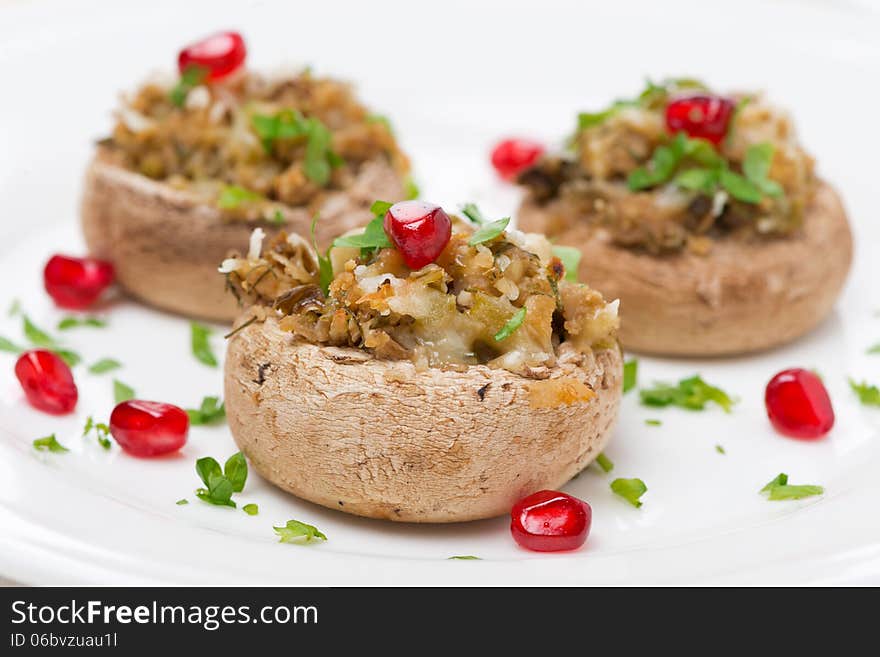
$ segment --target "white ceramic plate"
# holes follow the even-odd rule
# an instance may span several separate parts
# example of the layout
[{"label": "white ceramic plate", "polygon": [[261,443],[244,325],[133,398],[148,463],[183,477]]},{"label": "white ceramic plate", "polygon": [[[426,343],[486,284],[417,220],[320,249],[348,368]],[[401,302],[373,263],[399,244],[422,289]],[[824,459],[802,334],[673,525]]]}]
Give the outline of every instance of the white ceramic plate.
[{"label": "white ceramic plate", "polygon": [[[304,62],[358,81],[364,97],[391,116],[413,159],[426,196],[450,206],[476,199],[491,213],[513,211],[517,194],[493,179],[486,152],[496,138],[510,132],[561,141],[577,112],[637,90],[644,75],[693,74],[722,87],[769,88],[774,98],[795,110],[803,141],[818,156],[821,173],[841,188],[858,237],[856,266],[835,314],[809,337],[767,355],[716,361],[641,359],[640,381],[673,380],[697,372],[741,398],[733,413],[646,409],[629,393],[609,453],[616,466],[611,476],[589,468],[565,488],[593,504],[594,524],[589,543],[575,554],[545,555],[524,552],[511,541],[505,519],[440,527],[399,525],[354,518],[280,494],[254,474],[239,499],[261,507],[257,517],[195,501],[194,461],[205,454],[224,459],[236,450],[227,428],[196,428],[178,457],[140,461],[79,437],[86,415],[105,419],[112,407],[113,375],[134,387],[140,396],[191,406],[222,389],[220,372],[197,363],[188,352],[188,322],[122,301],[108,309],[109,329],[71,331],[63,338],[89,362],[108,355],[124,362],[122,371],[98,377],[76,368],[81,397],[75,417],[52,418],[29,409],[12,374],[13,356],[0,354],[0,573],[28,583],[488,584],[777,583],[880,583],[880,438],[880,411],[860,407],[847,385],[847,375],[880,381],[880,356],[866,356],[866,348],[880,339],[880,308],[876,184],[876,81],[880,75],[877,13],[859,3],[740,2],[725,11],[690,2],[529,3],[445,1],[428,7],[372,0],[368,3],[152,2],[0,2],[0,77],[5,91],[0,109],[0,311],[16,297],[37,324],[49,330],[61,316],[41,290],[41,267],[49,253],[82,251],[75,215],[81,176],[93,140],[107,131],[116,94],[153,69],[172,66],[178,44],[221,27],[236,26],[249,38],[254,66]],[[772,374],[789,365],[819,368],[829,388],[839,419],[831,436],[814,444],[775,435],[764,416],[763,388]],[[795,502],[767,502],[757,490],[782,470],[796,483],[822,484],[826,496]],[[271,528],[291,518],[317,524],[331,540],[307,548],[278,544]],[[608,485],[613,476],[641,477],[650,488],[639,510],[612,495]],[[35,454],[30,441],[54,431],[70,454]],[[1,315],[0,335],[22,342],[20,320]],[[477,555],[483,561],[447,561],[451,555]],[[661,427],[645,426],[647,418],[662,419]]]}]

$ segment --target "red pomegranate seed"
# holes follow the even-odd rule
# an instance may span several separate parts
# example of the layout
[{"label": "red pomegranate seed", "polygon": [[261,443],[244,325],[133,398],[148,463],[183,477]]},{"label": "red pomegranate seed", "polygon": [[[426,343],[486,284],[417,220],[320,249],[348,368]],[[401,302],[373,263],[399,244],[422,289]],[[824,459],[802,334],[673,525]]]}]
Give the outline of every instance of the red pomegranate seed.
[{"label": "red pomegranate seed", "polygon": [[729,122],[734,110],[735,105],[731,100],[717,96],[701,95],[695,95],[674,100],[667,105],[665,117],[667,129],[673,134],[683,130],[689,137],[705,139],[717,145],[726,137]]},{"label": "red pomegranate seed", "polygon": [[451,237],[451,220],[442,208],[436,205],[416,200],[395,203],[387,212],[384,219],[384,229],[401,253],[408,267],[416,271],[433,262],[441,253]]},{"label": "red pomegranate seed", "polygon": [[82,258],[60,255],[53,255],[44,267],[44,285],[47,292],[59,307],[71,309],[83,309],[91,306],[112,283],[115,275],[113,265],[108,262],[92,258]]},{"label": "red pomegranate seed", "polygon": [[765,393],[765,403],[769,419],[778,432],[791,437],[803,439],[817,439],[827,434],[834,425],[835,417],[830,398],[822,381],[815,373],[804,369],[795,368],[782,371],[775,375],[767,385]]},{"label": "red pomegranate seed", "polygon": [[547,490],[543,490],[522,499],[511,509],[511,533],[518,544],[527,549],[535,551],[558,551],[575,549],[583,545],[590,531],[592,512],[590,505],[579,499],[561,492]]},{"label": "red pomegranate seed", "polygon": [[496,145],[491,154],[491,161],[498,174],[504,179],[511,180],[521,172],[535,163],[545,151],[542,144],[531,140],[514,138],[502,141]]},{"label": "red pomegranate seed", "polygon": [[74,411],[78,398],[78,391],[71,371],[67,364],[55,353],[47,350],[31,350],[22,354],[16,362],[15,373],[25,393],[28,402],[37,409],[52,414],[66,414]]},{"label": "red pomegranate seed", "polygon": [[187,46],[178,54],[178,66],[181,73],[191,66],[198,66],[208,71],[208,80],[217,81],[231,74],[242,66],[246,57],[246,46],[242,37],[238,32],[229,31],[214,34]]},{"label": "red pomegranate seed", "polygon": [[130,400],[118,404],[112,411],[109,424],[111,433],[118,444],[126,451],[136,456],[143,457],[158,456],[175,451],[184,446],[188,435],[189,421],[187,413],[179,407],[167,403],[137,400]]}]

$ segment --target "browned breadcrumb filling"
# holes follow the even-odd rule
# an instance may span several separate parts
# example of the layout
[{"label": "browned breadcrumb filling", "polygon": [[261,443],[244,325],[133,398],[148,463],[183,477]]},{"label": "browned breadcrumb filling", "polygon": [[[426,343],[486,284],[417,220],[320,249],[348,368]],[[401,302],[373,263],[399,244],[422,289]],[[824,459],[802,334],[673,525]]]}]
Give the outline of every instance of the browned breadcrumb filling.
[{"label": "browned breadcrumb filling", "polygon": [[[396,248],[384,248],[365,255],[352,248],[337,248],[332,251],[335,274],[326,296],[319,284],[318,265],[314,252],[300,237],[280,235],[268,243],[258,257],[228,259],[224,264],[230,285],[241,300],[255,304],[254,315],[262,320],[270,312],[279,318],[280,327],[299,339],[315,344],[362,348],[381,359],[413,361],[417,367],[462,368],[483,363],[535,378],[550,376],[561,342],[580,352],[616,346],[617,303],[606,303],[601,294],[585,285],[564,280],[564,267],[545,238],[511,231],[483,244],[469,246],[470,231],[466,229],[457,231],[435,262],[417,271],[409,270]],[[504,337],[503,329],[511,327],[525,308],[521,323]]]},{"label": "browned breadcrumb filling", "polygon": [[798,144],[789,116],[766,104],[761,96],[730,95],[738,107],[731,120],[728,135],[716,149],[734,172],[741,174],[746,151],[754,144],[769,143],[774,148],[768,178],[782,186],[784,194],[778,197],[764,196],[759,203],[742,202],[720,189],[713,194],[685,189],[670,181],[647,190],[631,191],[626,180],[635,169],[648,166],[655,149],[672,141],[665,125],[664,112],[668,100],[695,93],[691,82],[685,89],[672,85],[650,96],[650,101],[621,107],[597,124],[578,131],[573,140],[571,155],[550,155],[522,174],[519,181],[528,188],[532,199],[547,210],[547,234],[552,237],[577,224],[584,223],[608,234],[615,244],[656,254],[684,250],[707,254],[714,239],[730,237],[746,240],[790,235],[800,227],[816,188],[813,159]]},{"label": "browned breadcrumb filling", "polygon": [[[229,217],[245,219],[271,218],[272,202],[318,209],[327,190],[349,188],[363,164],[376,160],[386,161],[402,178],[409,169],[408,160],[400,150],[386,120],[372,115],[355,97],[349,85],[332,79],[314,77],[308,72],[281,79],[270,79],[247,71],[224,81],[199,86],[190,91],[182,108],[172,102],[168,85],[148,82],[122,104],[112,136],[101,143],[107,153],[125,167],[156,180],[199,193],[222,208]],[[309,177],[305,164],[308,139],[303,135],[273,139],[271,145],[261,139],[254,125],[253,115],[273,117],[282,112],[295,112],[306,119],[315,118],[328,128],[332,136],[330,148],[335,155],[329,180],[322,184]],[[246,192],[233,195],[232,202],[222,200],[226,186],[235,186]]]}]

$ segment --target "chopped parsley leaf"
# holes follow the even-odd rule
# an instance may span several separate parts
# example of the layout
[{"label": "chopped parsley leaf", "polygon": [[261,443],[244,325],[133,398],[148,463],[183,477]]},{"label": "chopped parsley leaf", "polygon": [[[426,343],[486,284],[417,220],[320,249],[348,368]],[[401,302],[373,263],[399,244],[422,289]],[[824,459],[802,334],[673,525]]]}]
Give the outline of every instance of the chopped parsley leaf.
[{"label": "chopped parsley leaf", "polygon": [[768,494],[768,500],[772,501],[791,500],[801,499],[824,494],[824,487],[816,485],[792,485],[788,484],[788,475],[784,473],[780,473],[760,490],[759,493],[764,494]]},{"label": "chopped parsley leaf", "polygon": [[189,92],[207,79],[210,70],[197,65],[189,65],[182,73],[180,79],[170,92],[170,101],[177,107],[183,107]]},{"label": "chopped parsley leaf", "polygon": [[122,366],[120,362],[111,358],[103,358],[88,367],[88,371],[93,374],[102,374],[119,368]]},{"label": "chopped parsley leaf", "polygon": [[84,437],[88,436],[93,431],[95,432],[97,442],[106,450],[111,449],[112,443],[109,436],[111,435],[109,426],[105,423],[95,423],[92,416],[89,416],[85,424],[82,435]]},{"label": "chopped parsley leaf", "polygon": [[648,489],[642,480],[637,478],[627,479],[619,478],[611,482],[610,486],[612,491],[623,498],[637,508],[642,507],[641,497]]},{"label": "chopped parsley leaf", "polygon": [[118,404],[135,398],[135,393],[134,389],[117,379],[114,379],[113,384],[113,390],[115,403]]},{"label": "chopped parsley leaf", "polygon": [[726,452],[723,446],[719,444],[718,443],[715,447],[716,452],[723,455],[727,453]]},{"label": "chopped parsley leaf", "polygon": [[462,214],[472,223],[479,226],[488,222],[476,204],[472,203],[466,203],[461,208]]},{"label": "chopped parsley leaf", "polygon": [[211,504],[235,508],[236,504],[231,498],[233,493],[242,491],[246,481],[248,472],[246,460],[239,451],[227,460],[222,471],[218,462],[213,457],[204,457],[197,460],[196,469],[198,475],[207,488],[198,488],[195,495],[200,499]]},{"label": "chopped parsley leaf", "polygon": [[242,509],[247,515],[253,516],[257,515],[259,512],[258,504],[250,503],[243,506]]},{"label": "chopped parsley leaf", "polygon": [[194,426],[215,424],[221,422],[225,417],[225,406],[218,397],[214,396],[204,397],[198,409],[185,409],[190,419],[190,424]]},{"label": "chopped parsley leaf", "polygon": [[871,385],[864,381],[862,383],[858,383],[850,377],[849,382],[851,388],[857,395],[860,401],[863,405],[876,406],[880,406],[880,389],[875,385]]},{"label": "chopped parsley leaf", "polygon": [[526,308],[523,307],[516,311],[513,315],[501,329],[493,336],[496,341],[501,341],[511,336],[522,324],[526,316]]},{"label": "chopped parsley leaf", "polygon": [[247,203],[263,200],[265,197],[258,193],[237,185],[227,185],[223,187],[217,200],[217,206],[222,209],[227,210],[235,209]]},{"label": "chopped parsley leaf", "polygon": [[342,236],[335,239],[332,244],[333,247],[348,247],[359,248],[363,251],[391,247],[391,242],[384,230],[384,216],[393,204],[385,201],[375,201],[371,206],[370,210],[374,215],[374,219],[367,224],[362,233]]},{"label": "chopped parsley leaf", "polygon": [[645,419],[645,424],[649,426],[662,426],[662,421],[658,419]]},{"label": "chopped parsley leaf", "polygon": [[595,463],[606,473],[612,471],[614,467],[614,463],[606,456],[602,452],[595,458]]},{"label": "chopped parsley leaf", "polygon": [[580,250],[574,247],[557,245],[552,247],[552,253],[561,260],[565,269],[565,280],[573,282],[578,282],[578,268],[582,255]]},{"label": "chopped parsley leaf", "polygon": [[255,114],[251,118],[251,125],[261,140],[265,151],[271,152],[277,140],[300,138],[306,138],[306,147],[303,168],[305,175],[313,182],[320,186],[325,186],[329,181],[333,167],[341,165],[344,161],[331,149],[332,133],[320,120],[314,117],[305,117],[297,111],[284,110],[272,116]]},{"label": "chopped parsley leaf", "polygon": [[44,331],[34,324],[27,315],[23,315],[23,332],[27,339],[34,345],[43,347],[52,348],[57,347],[57,342]]},{"label": "chopped parsley leaf", "polygon": [[469,246],[475,246],[479,244],[493,240],[504,233],[510,221],[510,217],[506,217],[498,220],[483,224],[473,233],[468,241]]},{"label": "chopped parsley leaf", "polygon": [[704,410],[707,403],[711,401],[720,406],[724,411],[729,413],[736,401],[725,392],[719,388],[706,383],[699,375],[683,379],[674,385],[662,382],[655,383],[653,388],[644,388],[640,390],[640,400],[643,405],[656,407],[675,406],[690,410]]},{"label": "chopped parsley leaf", "polygon": [[481,560],[481,558],[476,556],[468,555],[457,555],[455,556],[451,556],[446,560]]},{"label": "chopped parsley leaf", "polygon": [[207,366],[214,367],[218,365],[217,359],[214,355],[209,342],[209,337],[212,335],[213,331],[207,327],[196,322],[190,322],[191,334],[191,350],[196,359]]},{"label": "chopped parsley leaf", "polygon": [[880,343],[878,343],[874,345],[867,349],[866,353],[871,354],[876,354],[880,353]]},{"label": "chopped parsley leaf", "polygon": [[638,363],[637,359],[630,359],[624,363],[623,370],[623,392],[624,394],[636,387],[637,383]]},{"label": "chopped parsley leaf", "polygon": [[176,505],[185,505],[189,504],[189,502],[186,498],[182,498],[175,502]]},{"label": "chopped parsley leaf", "polygon": [[280,538],[279,542],[301,544],[309,543],[315,540],[327,540],[327,537],[314,526],[295,520],[288,520],[285,526],[281,527],[273,527],[273,529]]},{"label": "chopped parsley leaf", "polygon": [[81,318],[73,316],[67,316],[58,322],[57,329],[62,331],[80,327],[104,328],[108,325],[105,320],[95,317],[91,317]]},{"label": "chopped parsley leaf", "polygon": [[21,354],[25,349],[21,347],[4,337],[0,336],[0,351],[3,351],[16,354]]},{"label": "chopped parsley leaf", "polygon": [[62,453],[70,451],[58,442],[54,433],[50,435],[42,438],[36,439],[33,442],[33,447],[38,451],[47,451],[55,453]]},{"label": "chopped parsley leaf", "polygon": [[14,299],[11,303],[8,309],[7,314],[8,317],[13,317],[22,313],[22,308],[21,303],[19,299]]}]

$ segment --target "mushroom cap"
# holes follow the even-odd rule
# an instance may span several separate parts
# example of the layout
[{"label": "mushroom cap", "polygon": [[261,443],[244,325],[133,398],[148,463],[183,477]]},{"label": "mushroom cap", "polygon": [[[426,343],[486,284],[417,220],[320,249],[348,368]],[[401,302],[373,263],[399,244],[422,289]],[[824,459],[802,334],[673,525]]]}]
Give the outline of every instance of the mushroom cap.
[{"label": "mushroom cap", "polygon": [[[841,200],[832,186],[822,182],[805,214],[802,228],[791,236],[750,241],[718,238],[707,256],[686,252],[656,256],[620,247],[582,221],[549,236],[559,244],[577,247],[582,253],[579,275],[607,298],[621,299],[620,341],[628,351],[671,356],[717,356],[755,352],[787,343],[815,328],[830,312],[850,270],[853,249],[851,232]],[[519,210],[518,221],[521,229],[540,232],[560,223],[553,219],[572,211],[561,200],[540,205],[528,196]]]},{"label": "mushroom cap", "polygon": [[[224,278],[216,270],[230,252],[245,249],[253,228],[260,226],[270,237],[282,229],[308,237],[314,213],[301,206],[283,209],[284,223],[227,220],[219,209],[188,192],[151,179],[120,166],[106,149],[100,147],[87,170],[81,208],[81,220],[86,243],[91,254],[114,263],[118,284],[133,297],[161,309],[186,316],[230,323],[240,311],[234,296],[226,291]],[[355,181],[348,189],[327,192],[315,233],[320,246],[327,245],[335,236],[366,223],[373,217],[368,208],[378,198],[395,201],[405,198],[403,182],[386,161],[377,159],[363,164]]]},{"label": "mushroom cap", "polygon": [[542,489],[559,487],[588,465],[603,450],[614,425],[622,392],[622,356],[618,347],[582,354],[562,348],[548,379],[529,379],[506,370],[477,365],[460,370],[418,369],[409,361],[380,360],[360,349],[322,346],[296,341],[271,317],[263,323],[251,323],[229,339],[225,369],[225,399],[228,422],[235,441],[257,472],[275,485],[311,502],[352,514],[396,521],[443,523],[488,518],[508,513],[517,499]]}]

